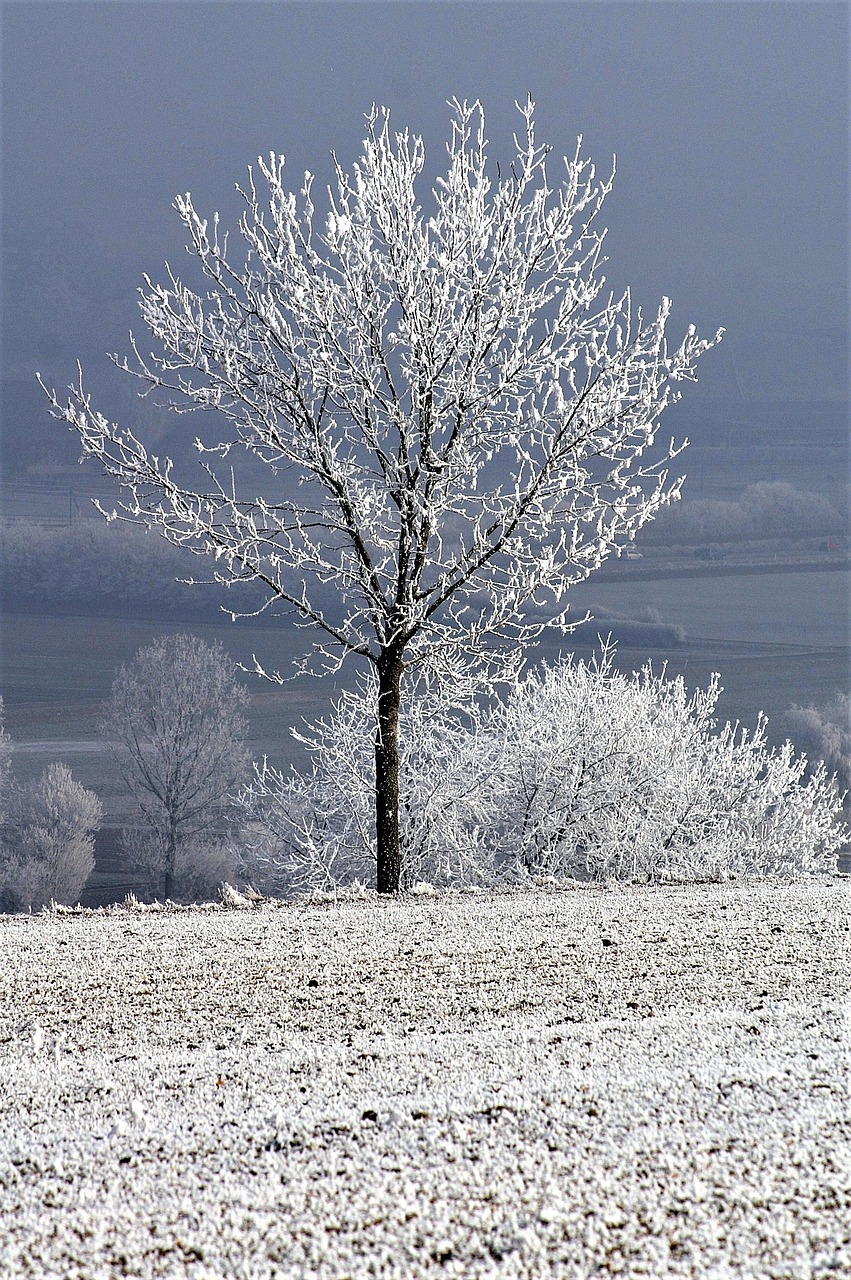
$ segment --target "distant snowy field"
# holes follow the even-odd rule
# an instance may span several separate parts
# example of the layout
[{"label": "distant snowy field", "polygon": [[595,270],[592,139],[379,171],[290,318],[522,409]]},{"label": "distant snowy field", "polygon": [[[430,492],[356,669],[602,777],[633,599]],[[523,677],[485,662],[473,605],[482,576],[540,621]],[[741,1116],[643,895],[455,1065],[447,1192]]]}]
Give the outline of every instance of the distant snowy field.
[{"label": "distant snowy field", "polygon": [[114,1277],[467,1277],[823,1277],[851,1275],[851,1115],[849,1111],[849,902],[847,881],[684,888],[559,889],[331,904],[0,918],[0,1276],[99,1280]]}]

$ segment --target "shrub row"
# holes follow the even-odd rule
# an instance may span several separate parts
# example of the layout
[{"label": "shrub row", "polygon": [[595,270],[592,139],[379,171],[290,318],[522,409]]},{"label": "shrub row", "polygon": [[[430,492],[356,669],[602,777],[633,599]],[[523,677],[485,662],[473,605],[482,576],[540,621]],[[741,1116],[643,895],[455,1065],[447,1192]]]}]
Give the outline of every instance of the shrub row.
[{"label": "shrub row", "polygon": [[[753,732],[714,721],[720,681],[689,695],[681,678],[670,680],[646,667],[628,677],[614,671],[610,650],[593,663],[570,661],[530,673],[502,700],[489,706],[448,696],[422,677],[407,703],[400,735],[404,882],[409,886],[420,880],[447,886],[531,876],[575,877],[587,880],[674,881],[720,880],[730,876],[796,874],[833,869],[847,834],[841,822],[842,796],[822,763],[811,767],[789,742],[774,750],[766,744],[764,717]],[[343,693],[330,716],[299,735],[311,754],[311,770],[284,775],[264,761],[240,798],[255,839],[244,855],[244,874],[267,892],[286,893],[373,880],[375,863],[372,794],[376,687],[369,682],[356,693]]]}]

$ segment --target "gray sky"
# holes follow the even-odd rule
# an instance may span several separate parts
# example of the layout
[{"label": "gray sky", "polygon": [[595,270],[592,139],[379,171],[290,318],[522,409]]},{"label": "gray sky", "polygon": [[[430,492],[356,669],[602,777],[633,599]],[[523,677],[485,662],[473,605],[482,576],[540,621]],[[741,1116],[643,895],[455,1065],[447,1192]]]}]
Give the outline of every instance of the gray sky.
[{"label": "gray sky", "polygon": [[602,170],[617,152],[619,177],[607,207],[611,282],[632,284],[640,301],[653,306],[664,292],[674,299],[674,332],[691,320],[706,334],[723,324],[729,335],[722,350],[706,358],[701,395],[724,399],[841,401],[847,397],[848,9],[844,3],[557,2],[553,3],[349,3],[154,2],[7,2],[3,6],[3,159],[4,369],[7,382],[7,433],[18,431],[34,369],[64,385],[81,355],[94,383],[106,366],[97,354],[123,346],[127,328],[135,325],[135,291],[144,270],[158,278],[164,258],[181,267],[183,236],[170,202],[178,191],[191,191],[201,209],[234,213],[233,185],[260,151],[285,152],[294,186],[308,167],[324,177],[332,147],[347,165],[356,154],[365,112],[374,100],[391,107],[396,122],[424,133],[435,172],[441,163],[450,95],[482,98],[494,157],[509,152],[514,99],[530,92],[539,104],[539,131],[560,153],[572,151],[577,132]]}]

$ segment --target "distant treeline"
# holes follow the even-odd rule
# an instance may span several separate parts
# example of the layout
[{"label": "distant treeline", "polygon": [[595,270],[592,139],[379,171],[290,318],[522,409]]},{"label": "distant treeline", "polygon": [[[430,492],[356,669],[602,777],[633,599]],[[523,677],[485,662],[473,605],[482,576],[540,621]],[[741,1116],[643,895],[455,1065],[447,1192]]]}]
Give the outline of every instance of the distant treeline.
[{"label": "distant treeline", "polygon": [[847,518],[827,496],[816,492],[801,490],[786,482],[762,481],[747,487],[737,500],[686,499],[663,510],[642,532],[641,539],[658,544],[687,544],[717,541],[741,541],[812,536],[844,536],[847,532]]},{"label": "distant treeline", "polygon": [[218,610],[227,599],[233,607],[249,608],[245,590],[239,599],[217,586],[192,586],[178,580],[194,576],[202,580],[209,576],[210,562],[166,542],[161,536],[127,524],[116,523],[108,527],[97,520],[84,520],[68,528],[50,528],[26,521],[14,521],[0,527],[0,562],[2,566],[2,596],[5,606],[25,604],[67,610],[77,605],[94,610],[116,607],[129,610],[142,607],[164,613],[189,610],[195,613]]},{"label": "distant treeline", "polygon": [[[210,561],[167,543],[163,537],[133,525],[86,520],[69,527],[48,527],[20,520],[0,526],[0,564],[2,568],[2,602],[7,608],[22,607],[72,613],[78,607],[93,613],[119,612],[134,615],[217,617],[223,607],[246,612],[260,604],[261,598],[249,585],[228,591],[224,587],[188,584],[179,579],[208,577],[211,566]],[[677,646],[685,640],[684,628],[666,623],[656,611],[646,607],[634,618],[595,606],[594,619],[583,631],[590,637],[610,634],[619,644]],[[333,608],[333,592],[329,592],[329,607]]]}]

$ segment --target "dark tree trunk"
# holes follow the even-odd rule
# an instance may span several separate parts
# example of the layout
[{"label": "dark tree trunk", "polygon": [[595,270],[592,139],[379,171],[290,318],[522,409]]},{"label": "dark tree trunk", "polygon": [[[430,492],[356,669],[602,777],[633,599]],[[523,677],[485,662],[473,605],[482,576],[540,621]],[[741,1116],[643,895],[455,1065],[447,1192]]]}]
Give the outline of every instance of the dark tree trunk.
[{"label": "dark tree trunk", "polygon": [[170,823],[166,841],[163,880],[164,901],[171,899],[174,892],[174,872],[177,844],[177,831],[174,824]]},{"label": "dark tree trunk", "polygon": [[401,681],[403,666],[401,652],[389,648],[382,656],[378,664],[379,687],[378,718],[375,748],[375,800],[377,863],[377,889],[380,894],[394,894],[399,891],[401,875],[401,855],[399,817],[399,715],[401,696]]}]

